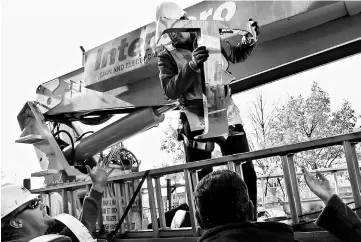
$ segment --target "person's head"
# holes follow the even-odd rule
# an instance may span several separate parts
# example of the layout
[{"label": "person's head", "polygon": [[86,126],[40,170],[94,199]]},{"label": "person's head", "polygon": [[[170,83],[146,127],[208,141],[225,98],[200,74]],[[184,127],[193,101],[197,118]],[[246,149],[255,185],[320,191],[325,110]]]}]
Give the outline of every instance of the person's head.
[{"label": "person's head", "polygon": [[[156,22],[158,25],[161,19],[161,18],[172,19],[177,19],[188,20],[188,18],[187,13],[176,4],[172,2],[163,2],[157,7],[156,14]],[[192,36],[190,32],[173,32],[168,34],[171,40],[174,44],[189,44],[193,42],[193,40]]]},{"label": "person's head", "polygon": [[200,181],[197,185],[195,193],[195,199],[196,213],[199,224],[205,229],[209,229],[221,225],[248,221],[253,215],[253,205],[249,198],[247,186],[240,176],[240,175],[232,171],[226,170],[218,170],[220,171],[215,171],[209,174]]},{"label": "person's head", "polygon": [[25,237],[28,238],[33,238],[44,235],[50,225],[54,223],[54,221],[47,213],[46,206],[41,203],[38,195],[32,194],[24,187],[17,185],[6,185],[1,188],[1,233],[2,241],[12,240]]}]

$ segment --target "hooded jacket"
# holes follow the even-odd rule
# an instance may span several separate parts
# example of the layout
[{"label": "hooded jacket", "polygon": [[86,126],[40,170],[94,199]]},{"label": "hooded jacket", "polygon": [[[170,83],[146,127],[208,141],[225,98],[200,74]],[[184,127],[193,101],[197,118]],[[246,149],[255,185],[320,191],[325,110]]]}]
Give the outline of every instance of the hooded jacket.
[{"label": "hooded jacket", "polygon": [[237,223],[224,225],[215,227],[204,232],[200,238],[199,238],[198,242],[221,242],[225,241],[230,242],[294,242],[294,236],[292,228],[289,225],[277,222],[258,222],[254,223],[248,222],[246,223]]}]

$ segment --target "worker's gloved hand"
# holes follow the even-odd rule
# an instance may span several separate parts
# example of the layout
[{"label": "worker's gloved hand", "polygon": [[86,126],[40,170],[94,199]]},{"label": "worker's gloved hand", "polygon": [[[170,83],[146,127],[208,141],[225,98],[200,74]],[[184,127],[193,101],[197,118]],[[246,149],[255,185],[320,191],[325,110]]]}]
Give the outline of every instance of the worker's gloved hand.
[{"label": "worker's gloved hand", "polygon": [[315,176],[308,172],[304,166],[302,166],[302,170],[307,185],[313,193],[321,199],[325,204],[326,205],[333,195],[333,192],[330,184],[328,180],[318,171],[316,171],[316,176]]},{"label": "worker's gloved hand", "polygon": [[92,189],[93,189],[101,193],[103,193],[105,189],[106,184],[108,179],[109,174],[114,170],[112,168],[110,171],[106,171],[107,166],[108,168],[109,163],[104,159],[100,158],[96,166],[92,169],[87,165],[86,164],[86,168],[91,179],[93,184],[92,185]]},{"label": "worker's gloved hand", "polygon": [[251,46],[255,44],[258,40],[258,36],[260,33],[259,27],[257,21],[252,20],[254,19],[249,19],[248,26],[248,30],[249,32],[243,36],[242,43],[242,44],[246,44]]},{"label": "worker's gloved hand", "polygon": [[201,67],[202,63],[203,63],[208,59],[209,55],[209,53],[205,46],[200,46],[193,50],[192,55],[192,59],[190,62],[191,67],[195,69],[197,69]]},{"label": "worker's gloved hand", "polygon": [[257,21],[253,20],[254,19],[249,19],[248,26],[249,31],[256,39],[259,34],[260,36],[260,29]]}]

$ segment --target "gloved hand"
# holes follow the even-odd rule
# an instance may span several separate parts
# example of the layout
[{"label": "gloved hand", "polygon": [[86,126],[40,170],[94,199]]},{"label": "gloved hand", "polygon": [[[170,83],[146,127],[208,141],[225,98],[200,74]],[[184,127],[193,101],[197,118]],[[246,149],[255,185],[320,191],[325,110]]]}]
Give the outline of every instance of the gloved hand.
[{"label": "gloved hand", "polygon": [[258,27],[258,22],[252,19],[249,19],[248,25],[248,29],[249,31],[252,35],[255,42],[258,40],[258,35],[260,34],[259,25]]},{"label": "gloved hand", "polygon": [[209,53],[205,46],[200,46],[193,50],[192,55],[192,59],[190,62],[191,67],[197,69],[201,67],[202,63],[203,63],[208,59],[209,55]]}]

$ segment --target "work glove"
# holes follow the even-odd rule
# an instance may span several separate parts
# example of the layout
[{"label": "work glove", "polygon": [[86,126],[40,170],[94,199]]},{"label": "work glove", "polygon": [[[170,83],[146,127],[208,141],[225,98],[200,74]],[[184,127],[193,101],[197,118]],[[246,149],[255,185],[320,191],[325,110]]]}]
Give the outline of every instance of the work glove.
[{"label": "work glove", "polygon": [[199,69],[203,63],[207,60],[209,56],[209,52],[206,48],[205,46],[200,46],[193,50],[192,55],[192,59],[189,64],[190,64],[191,67],[195,69]]},{"label": "work glove", "polygon": [[260,29],[258,25],[258,22],[252,19],[249,19],[248,27],[249,31],[254,37],[254,38],[258,38],[257,37],[260,33]]},{"label": "work glove", "polygon": [[242,41],[243,44],[247,44],[251,46],[255,44],[257,42],[258,38],[258,36],[260,33],[259,27],[257,21],[252,20],[254,19],[249,19],[248,25],[248,29],[249,33],[245,35]]}]

